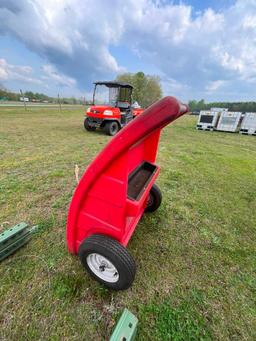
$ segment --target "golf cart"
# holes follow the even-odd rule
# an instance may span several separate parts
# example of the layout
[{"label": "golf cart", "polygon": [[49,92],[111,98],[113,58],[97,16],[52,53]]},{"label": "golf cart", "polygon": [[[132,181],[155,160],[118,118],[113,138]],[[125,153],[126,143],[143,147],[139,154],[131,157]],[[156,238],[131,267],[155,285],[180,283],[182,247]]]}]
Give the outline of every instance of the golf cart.
[{"label": "golf cart", "polygon": [[143,109],[139,108],[132,108],[132,93],[133,87],[128,83],[113,81],[106,81],[104,82],[94,82],[95,86],[93,96],[93,103],[87,110],[84,122],[84,126],[87,131],[94,131],[98,128],[103,128],[107,135],[113,136],[123,127],[139,114],[143,112]]}]

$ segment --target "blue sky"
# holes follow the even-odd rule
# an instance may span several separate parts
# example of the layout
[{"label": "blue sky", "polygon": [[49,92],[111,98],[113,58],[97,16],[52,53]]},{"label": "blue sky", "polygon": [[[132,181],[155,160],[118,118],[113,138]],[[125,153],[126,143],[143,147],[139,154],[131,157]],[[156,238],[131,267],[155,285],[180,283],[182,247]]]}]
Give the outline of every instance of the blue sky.
[{"label": "blue sky", "polygon": [[185,100],[203,98],[208,101],[228,101],[255,100],[256,70],[256,0],[232,0],[212,1],[189,0],[179,1],[155,0],[68,0],[0,0],[0,86],[16,91],[20,89],[42,92],[55,97],[58,93],[62,96],[90,97],[93,81],[114,79],[118,73],[143,71],[147,74],[159,75],[165,95],[173,95]]}]

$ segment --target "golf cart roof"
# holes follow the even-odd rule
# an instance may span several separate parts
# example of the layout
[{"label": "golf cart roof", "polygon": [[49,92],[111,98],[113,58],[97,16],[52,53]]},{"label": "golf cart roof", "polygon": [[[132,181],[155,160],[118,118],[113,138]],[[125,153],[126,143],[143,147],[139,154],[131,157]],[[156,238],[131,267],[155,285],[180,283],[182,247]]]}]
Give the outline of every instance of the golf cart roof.
[{"label": "golf cart roof", "polygon": [[105,85],[109,87],[116,87],[131,88],[132,90],[133,86],[128,83],[124,82],[112,81],[98,81],[93,83],[96,85]]}]

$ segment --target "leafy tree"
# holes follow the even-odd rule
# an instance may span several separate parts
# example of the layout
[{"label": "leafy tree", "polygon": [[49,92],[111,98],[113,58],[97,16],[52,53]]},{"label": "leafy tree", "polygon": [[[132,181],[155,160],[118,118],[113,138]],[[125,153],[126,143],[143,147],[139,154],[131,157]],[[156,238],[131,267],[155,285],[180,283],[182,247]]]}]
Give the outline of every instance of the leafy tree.
[{"label": "leafy tree", "polygon": [[158,100],[162,97],[162,90],[160,82],[160,78],[158,76],[146,75],[142,72],[138,72],[134,74],[130,73],[126,73],[118,75],[117,80],[120,81],[126,82],[130,84],[134,87],[133,92],[133,101],[137,101],[142,107],[146,107]]},{"label": "leafy tree", "polygon": [[7,90],[2,87],[0,90],[0,100],[3,99],[1,100],[6,100],[17,101],[19,99],[19,95],[15,93],[13,93]]},{"label": "leafy tree", "polygon": [[24,97],[30,98],[28,99],[31,100],[34,98],[34,93],[30,91],[26,91],[24,94]]},{"label": "leafy tree", "polygon": [[190,100],[188,104],[189,104],[189,107],[191,111],[195,111],[199,109],[198,108],[197,101],[195,100]]}]

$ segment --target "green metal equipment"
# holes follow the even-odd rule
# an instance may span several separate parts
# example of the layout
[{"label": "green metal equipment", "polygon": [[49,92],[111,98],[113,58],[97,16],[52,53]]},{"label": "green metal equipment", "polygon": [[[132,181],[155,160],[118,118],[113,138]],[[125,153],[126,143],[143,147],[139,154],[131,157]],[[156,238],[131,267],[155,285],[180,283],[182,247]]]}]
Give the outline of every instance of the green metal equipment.
[{"label": "green metal equipment", "polygon": [[112,335],[111,336],[109,341],[134,341],[136,336],[137,331],[138,321],[137,317],[133,315],[130,311],[125,308],[116,326]]},{"label": "green metal equipment", "polygon": [[16,225],[1,233],[0,234],[0,261],[1,261],[13,253],[18,249],[27,243],[31,238],[32,234],[37,228],[37,226],[35,226],[29,227],[29,225],[23,222]]}]

